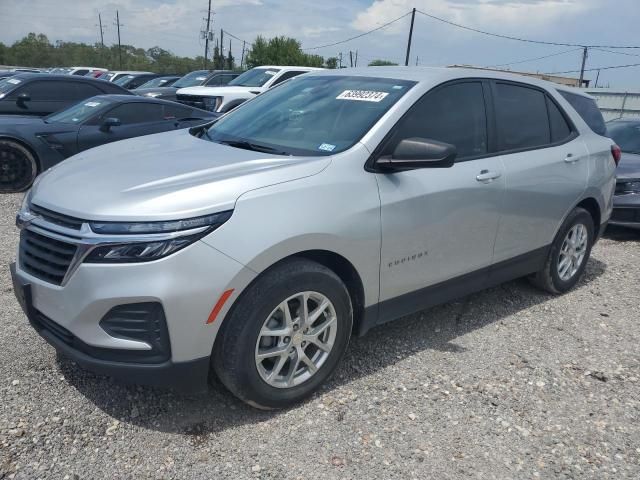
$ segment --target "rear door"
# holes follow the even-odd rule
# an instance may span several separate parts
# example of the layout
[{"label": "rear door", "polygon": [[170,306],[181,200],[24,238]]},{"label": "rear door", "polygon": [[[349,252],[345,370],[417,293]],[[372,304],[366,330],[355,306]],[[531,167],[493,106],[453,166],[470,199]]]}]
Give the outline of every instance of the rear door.
[{"label": "rear door", "polygon": [[435,140],[455,145],[459,154],[452,168],[428,168],[402,172],[376,174],[380,191],[382,230],[381,268],[381,302],[413,292],[409,300],[401,302],[400,310],[392,313],[381,311],[381,317],[396,317],[412,311],[412,306],[425,304],[421,289],[473,272],[480,271],[491,264],[497,228],[504,198],[504,185],[503,169],[500,157],[491,155],[487,109],[489,84],[480,80],[466,80],[441,86],[428,93],[413,106],[397,124],[393,133],[382,149],[381,156],[390,155],[398,143],[405,138],[418,137]]},{"label": "rear door", "polygon": [[494,81],[492,87],[496,124],[497,145],[503,160],[506,184],[506,195],[495,247],[495,262],[537,252],[551,244],[558,228],[565,215],[579,200],[586,187],[588,176],[588,150],[568,116],[553,97],[543,90],[532,86],[512,82]]}]

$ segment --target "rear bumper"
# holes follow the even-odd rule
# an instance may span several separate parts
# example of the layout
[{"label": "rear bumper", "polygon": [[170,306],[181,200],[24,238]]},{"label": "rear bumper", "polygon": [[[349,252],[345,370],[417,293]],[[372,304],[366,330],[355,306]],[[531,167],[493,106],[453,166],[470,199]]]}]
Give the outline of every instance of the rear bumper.
[{"label": "rear bumper", "polygon": [[17,274],[15,264],[10,265],[14,292],[32,327],[51,345],[60,353],[74,361],[82,367],[93,372],[113,377],[126,383],[138,384],[170,388],[182,391],[191,392],[201,391],[206,389],[209,370],[209,356],[185,362],[177,362],[167,361],[160,363],[134,363],[100,359],[87,352],[91,348],[63,327],[52,321],[36,310],[33,304],[30,284],[21,280]]},{"label": "rear bumper", "polygon": [[634,194],[629,195],[616,195],[614,198],[613,211],[609,223],[612,225],[636,228],[640,228],[640,195]]}]

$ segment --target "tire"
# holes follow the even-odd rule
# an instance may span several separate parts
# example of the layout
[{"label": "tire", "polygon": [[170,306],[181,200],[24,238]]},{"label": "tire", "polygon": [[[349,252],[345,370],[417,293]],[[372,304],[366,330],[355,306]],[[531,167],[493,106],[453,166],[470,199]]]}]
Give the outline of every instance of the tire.
[{"label": "tire", "polygon": [[[536,287],[556,295],[565,293],[573,288],[581,278],[588,262],[595,237],[595,232],[593,219],[587,211],[581,208],[576,208],[570,213],[557,234],[552,245],[543,269],[532,276],[531,281]],[[579,248],[571,250],[569,234],[576,235],[580,238],[580,229],[584,229],[586,237],[583,250]],[[566,267],[566,263],[560,264],[568,258],[573,257],[574,263]],[[580,256],[584,252],[578,266],[574,268],[578,262],[576,255]],[[564,247],[569,249],[567,254]],[[566,271],[562,266],[568,268]]]},{"label": "tire", "polygon": [[[213,369],[223,384],[237,397],[256,408],[267,409],[285,408],[300,401],[318,389],[332,374],[346,351],[352,329],[353,316],[351,300],[345,285],[334,272],[320,264],[303,259],[291,259],[265,272],[241,295],[224,323],[212,355]],[[325,306],[317,320],[306,325],[298,314],[305,298],[310,319],[321,305]],[[302,360],[301,352],[305,352],[304,360],[308,360],[316,366],[314,373],[307,362]],[[290,311],[290,323],[286,320],[285,307]],[[311,342],[312,334],[323,329],[324,330]],[[259,359],[277,350],[282,353]],[[294,330],[296,320],[300,328]],[[328,353],[316,345],[329,349]],[[268,333],[279,333],[270,337]]]},{"label": "tire", "polygon": [[31,186],[38,172],[38,166],[35,157],[29,150],[19,143],[11,140],[0,140],[0,193],[13,193],[25,191]]}]

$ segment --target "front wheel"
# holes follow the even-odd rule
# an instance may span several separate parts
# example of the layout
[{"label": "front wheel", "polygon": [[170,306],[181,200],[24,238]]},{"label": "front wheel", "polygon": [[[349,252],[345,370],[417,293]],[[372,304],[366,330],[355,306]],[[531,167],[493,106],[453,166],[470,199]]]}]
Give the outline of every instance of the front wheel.
[{"label": "front wheel", "polygon": [[243,294],[226,320],[213,353],[213,366],[222,383],[239,398],[255,407],[268,409],[286,407],[305,398],[322,385],[336,368],[347,347],[352,328],[352,307],[347,288],[334,272],[320,264],[302,259],[293,259],[271,269],[256,280]]},{"label": "front wheel", "polygon": [[27,148],[16,142],[9,140],[0,140],[0,193],[11,193],[22,192],[30,187],[38,172],[37,163],[33,155]]},{"label": "front wheel", "polygon": [[560,229],[552,245],[543,269],[535,274],[532,278],[532,282],[535,286],[554,294],[562,294],[573,288],[578,282],[583,274],[589,259],[595,236],[594,224],[591,215],[585,210],[581,208],[576,208],[569,215]]}]

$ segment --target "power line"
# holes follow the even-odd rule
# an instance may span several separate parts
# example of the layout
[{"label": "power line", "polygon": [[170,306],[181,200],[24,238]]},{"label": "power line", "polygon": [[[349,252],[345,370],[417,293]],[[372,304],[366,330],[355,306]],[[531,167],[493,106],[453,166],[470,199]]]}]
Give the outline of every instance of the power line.
[{"label": "power line", "polygon": [[621,46],[617,45],[613,46],[609,45],[590,45],[571,43],[567,43],[546,41],[529,39],[494,33],[481,30],[453,22],[440,17],[435,16],[420,10],[416,11],[427,17],[452,26],[459,28],[493,37],[528,43],[547,45],[588,48],[599,48],[622,49],[640,49],[640,46]]},{"label": "power line", "polygon": [[[625,68],[636,67],[640,66],[640,63],[620,65],[601,67],[587,69],[583,70],[586,72],[591,71],[618,69]],[[546,75],[566,74],[569,73],[578,73],[582,70],[570,70],[572,71],[550,72],[544,74]]]},{"label": "power line", "polygon": [[531,62],[535,61],[563,55],[582,50],[580,48],[573,49],[544,56],[532,58],[506,63],[486,66],[485,68],[493,68],[513,65]]},{"label": "power line", "polygon": [[614,51],[612,51],[595,47],[590,47],[594,50],[607,53],[614,54],[623,55],[627,56],[640,57],[640,55],[638,54],[634,54],[626,52]]},{"label": "power line", "polygon": [[225,34],[226,34],[235,39],[241,42],[243,42],[250,46],[254,45],[253,44],[252,42],[249,42],[242,39],[229,32],[225,30],[223,30]]},{"label": "power line", "polygon": [[374,32],[382,29],[412,14],[412,10],[403,15],[382,25],[378,27],[358,35],[336,42],[324,45],[317,46],[305,48],[301,50],[315,50],[324,48],[334,46],[345,43],[357,39]]}]

